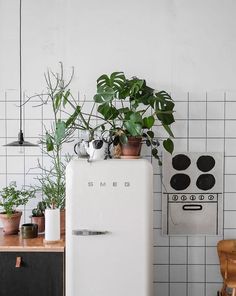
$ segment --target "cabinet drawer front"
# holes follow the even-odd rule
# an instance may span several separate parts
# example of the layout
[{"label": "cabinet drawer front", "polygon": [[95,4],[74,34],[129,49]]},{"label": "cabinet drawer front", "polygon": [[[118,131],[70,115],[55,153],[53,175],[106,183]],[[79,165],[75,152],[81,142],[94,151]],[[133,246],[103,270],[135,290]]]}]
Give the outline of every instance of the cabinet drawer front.
[{"label": "cabinet drawer front", "polygon": [[64,253],[38,252],[2,252],[0,255],[0,296],[7,296],[11,295],[18,296],[59,296],[63,296],[64,283],[63,285],[64,277],[63,273],[64,267]]}]

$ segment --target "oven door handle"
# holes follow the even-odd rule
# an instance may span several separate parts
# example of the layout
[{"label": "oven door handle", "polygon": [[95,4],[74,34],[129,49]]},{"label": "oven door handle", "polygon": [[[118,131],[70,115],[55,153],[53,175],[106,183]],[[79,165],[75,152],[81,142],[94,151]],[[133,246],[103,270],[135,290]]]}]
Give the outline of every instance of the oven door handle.
[{"label": "oven door handle", "polygon": [[186,205],[188,204],[184,205],[183,205],[182,209],[185,211],[201,211],[203,207],[202,206],[202,205],[196,204],[192,204]]}]

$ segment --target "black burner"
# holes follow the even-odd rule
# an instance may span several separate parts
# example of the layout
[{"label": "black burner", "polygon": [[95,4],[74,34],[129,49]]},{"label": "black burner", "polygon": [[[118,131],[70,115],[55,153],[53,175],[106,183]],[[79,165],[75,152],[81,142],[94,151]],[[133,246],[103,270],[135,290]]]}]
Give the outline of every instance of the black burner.
[{"label": "black burner", "polygon": [[215,183],[215,177],[211,174],[203,174],[199,176],[196,183],[197,187],[202,190],[208,190],[214,187]]},{"label": "black burner", "polygon": [[172,165],[174,169],[179,170],[184,170],[186,169],[190,166],[191,162],[190,158],[187,156],[183,154],[177,154],[179,155],[174,156],[172,160]]},{"label": "black burner", "polygon": [[197,161],[197,165],[198,169],[202,171],[203,172],[207,172],[211,170],[215,165],[215,161],[213,157],[208,155],[202,155],[204,156],[200,156]]},{"label": "black burner", "polygon": [[191,181],[189,176],[185,174],[177,174],[173,175],[170,181],[170,184],[173,189],[177,190],[177,191],[186,189],[190,184]]}]

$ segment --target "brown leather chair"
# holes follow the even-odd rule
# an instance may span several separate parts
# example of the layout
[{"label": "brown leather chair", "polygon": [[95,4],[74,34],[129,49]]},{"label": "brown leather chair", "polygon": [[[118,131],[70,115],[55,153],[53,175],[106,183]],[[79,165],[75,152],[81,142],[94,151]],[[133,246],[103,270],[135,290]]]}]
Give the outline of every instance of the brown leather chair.
[{"label": "brown leather chair", "polygon": [[[217,250],[219,258],[220,264],[220,269],[223,280],[223,285],[221,290],[220,293],[221,296],[236,296],[236,240],[222,240],[218,242],[217,246]],[[232,289],[232,294],[230,293],[229,292],[229,288]]]}]

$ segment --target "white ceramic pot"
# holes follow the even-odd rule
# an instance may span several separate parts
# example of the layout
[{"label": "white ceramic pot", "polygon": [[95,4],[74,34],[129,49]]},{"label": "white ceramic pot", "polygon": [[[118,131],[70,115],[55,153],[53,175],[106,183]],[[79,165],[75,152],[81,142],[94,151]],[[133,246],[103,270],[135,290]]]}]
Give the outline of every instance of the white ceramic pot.
[{"label": "white ceramic pot", "polygon": [[46,209],[45,212],[45,240],[48,241],[56,241],[60,240],[60,210],[58,209]]},{"label": "white ceramic pot", "polygon": [[105,158],[106,153],[108,144],[106,143],[102,140],[92,140],[89,144],[86,150],[89,155],[89,160],[104,160]]}]

